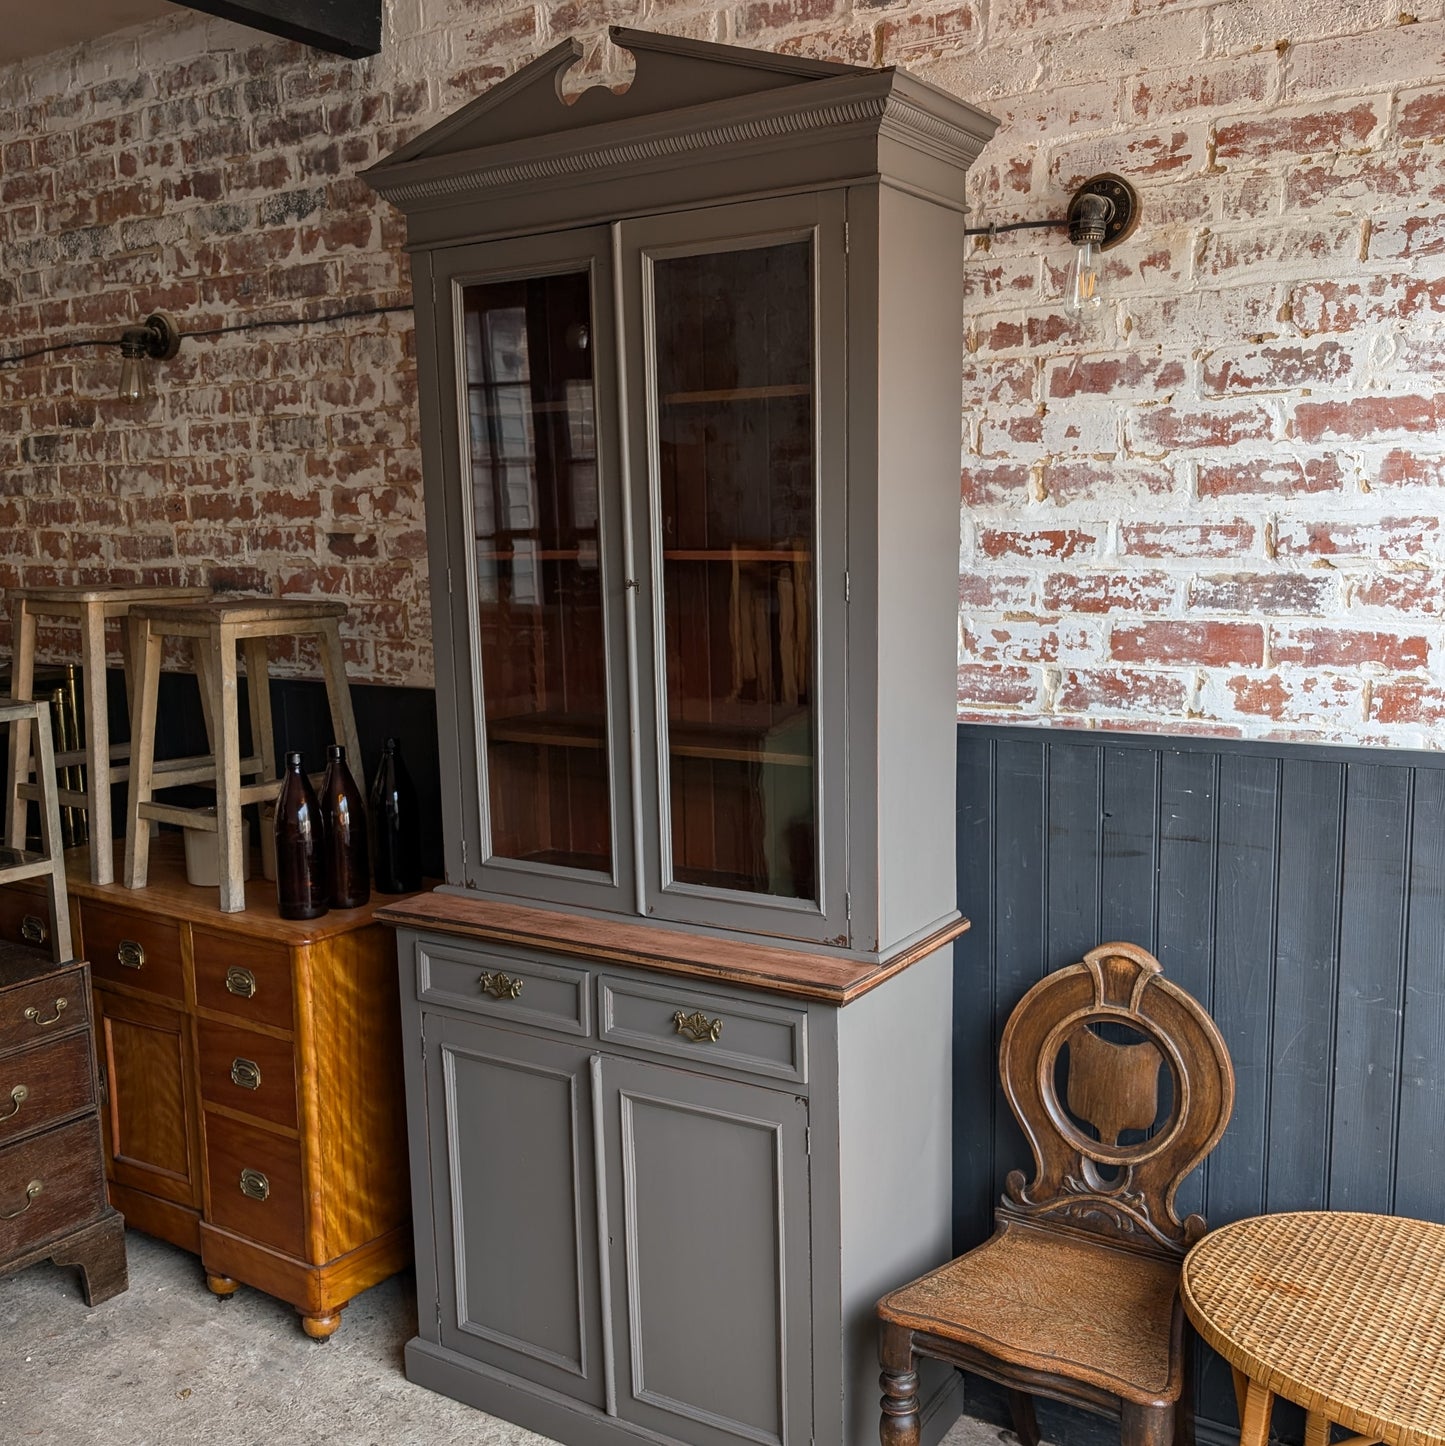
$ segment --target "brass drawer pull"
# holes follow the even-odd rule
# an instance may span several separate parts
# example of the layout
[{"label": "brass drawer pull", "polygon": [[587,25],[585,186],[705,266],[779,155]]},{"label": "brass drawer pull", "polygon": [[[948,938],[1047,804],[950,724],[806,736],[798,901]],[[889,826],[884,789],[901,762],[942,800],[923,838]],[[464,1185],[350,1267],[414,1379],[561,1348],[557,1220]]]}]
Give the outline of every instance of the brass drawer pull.
[{"label": "brass drawer pull", "polygon": [[241,998],[251,998],[255,996],[257,988],[255,976],[249,969],[233,966],[226,971],[225,984],[226,991]]},{"label": "brass drawer pull", "polygon": [[12,1105],[4,1114],[0,1114],[0,1120],[7,1120],[14,1117],[18,1113],[23,1102],[27,1099],[29,1094],[28,1087],[23,1084],[18,1084],[12,1089],[11,1094]]},{"label": "brass drawer pull", "polygon": [[121,939],[119,943],[116,952],[117,961],[122,967],[130,969],[141,969],[145,962],[145,954],[144,947],[139,942],[129,939]]},{"label": "brass drawer pull", "polygon": [[502,972],[485,972],[480,975],[479,982],[482,990],[497,999],[517,999],[522,992],[524,980],[513,978]]},{"label": "brass drawer pull", "polygon": [[699,1009],[687,1015],[680,1007],[671,1018],[677,1033],[685,1035],[695,1043],[718,1041],[724,1022],[719,1018],[709,1020],[704,1012]]},{"label": "brass drawer pull", "polygon": [[30,1181],[26,1189],[25,1203],[13,1212],[0,1213],[0,1220],[11,1220],[17,1218],[28,1210],[36,1197],[42,1192],[43,1182],[37,1179]]},{"label": "brass drawer pull", "polygon": [[252,1091],[259,1089],[261,1082],[261,1072],[258,1064],[253,1061],[237,1056],[233,1061],[230,1070],[230,1077],[235,1086]]},{"label": "brass drawer pull", "polygon": [[246,1168],[241,1171],[239,1185],[242,1194],[255,1201],[264,1201],[268,1199],[270,1192],[269,1180],[264,1173],[250,1168]]},{"label": "brass drawer pull", "polygon": [[48,1018],[41,1018],[39,1009],[35,1006],[30,1006],[25,1009],[23,1018],[41,1028],[49,1027],[57,1022],[68,1005],[67,997],[61,996],[54,1001],[55,1014]]},{"label": "brass drawer pull", "polygon": [[45,921],[35,914],[28,914],[23,917],[20,929],[20,933],[23,940],[34,945],[43,945],[49,940],[49,930]]}]

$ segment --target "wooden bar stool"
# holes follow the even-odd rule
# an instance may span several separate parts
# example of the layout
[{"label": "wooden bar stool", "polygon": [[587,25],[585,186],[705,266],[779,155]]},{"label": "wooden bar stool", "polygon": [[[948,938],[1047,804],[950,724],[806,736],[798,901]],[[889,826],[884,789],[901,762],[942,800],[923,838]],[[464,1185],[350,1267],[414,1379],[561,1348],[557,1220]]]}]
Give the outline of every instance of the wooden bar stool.
[{"label": "wooden bar stool", "polygon": [[[347,685],[339,626],[346,605],[321,601],[230,597],[179,605],[144,604],[132,610],[134,682],[131,716],[132,751],[127,808],[123,884],[132,889],[147,883],[150,819],[218,833],[221,912],[245,910],[242,846],[242,809],[253,802],[263,806],[261,840],[266,874],[274,877],[274,837],[263,816],[279,789],[269,695],[268,640],[275,637],[318,638],[334,736],[354,759],[361,758]],[[213,753],[203,758],[155,761],[154,754],[157,695],[163,644],[165,637],[190,639]],[[154,802],[155,789],[207,782],[215,787],[215,811]],[[237,693],[237,646],[244,652],[253,756],[241,758]]]},{"label": "wooden bar stool", "polygon": [[[16,736],[23,728],[26,741],[20,762],[28,767],[30,746],[33,741],[40,812],[42,852],[25,851],[23,845],[0,850],[0,885],[42,876],[46,881],[50,921],[49,941],[55,962],[68,962],[74,957],[69,914],[64,857],[61,839],[58,788],[48,703],[14,700],[0,703],[0,722],[9,725],[12,754],[15,758]],[[42,937],[30,942],[47,942]]]},{"label": "wooden bar stool", "polygon": [[[128,698],[131,685],[127,617],[132,606],[151,601],[187,602],[210,597],[210,588],[100,585],[12,589],[10,593],[13,656],[10,695],[13,701],[33,699],[38,620],[68,622],[79,626],[83,684],[84,748],[60,751],[55,757],[56,767],[85,766],[83,789],[59,788],[58,804],[86,811],[88,824],[91,881],[101,885],[114,881],[111,785],[128,778],[129,743],[110,743],[106,691],[106,625],[113,620],[121,621],[121,644]],[[29,721],[18,721],[11,726],[8,747],[8,846],[23,849],[26,841],[26,801],[40,798],[41,784],[29,782]]]}]

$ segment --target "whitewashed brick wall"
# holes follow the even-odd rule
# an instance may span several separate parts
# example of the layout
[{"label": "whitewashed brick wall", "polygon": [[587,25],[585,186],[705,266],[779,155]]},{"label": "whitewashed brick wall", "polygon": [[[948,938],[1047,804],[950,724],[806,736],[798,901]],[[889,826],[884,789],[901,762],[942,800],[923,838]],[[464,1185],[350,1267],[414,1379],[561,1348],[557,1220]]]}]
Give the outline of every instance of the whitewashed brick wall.
[{"label": "whitewashed brick wall", "polygon": [[[1356,0],[991,0],[929,5],[752,0],[729,7],[583,0],[504,7],[470,0],[391,0],[383,55],[359,64],[329,58],[216,21],[181,16],[0,72],[0,351],[116,327],[165,305],[190,329],[316,306],[332,298],[391,305],[410,296],[398,220],[353,173],[565,34],[589,42],[588,78],[617,66],[601,27],[619,23],[865,63],[898,63],[990,110],[1003,122],[970,184],[977,222],[1059,214],[1077,181],[1105,169],[1133,179],[1144,202],[1139,231],[1108,256],[1112,303],[1095,332],[1068,323],[1057,303],[1068,255],[1063,235],[1027,231],[970,244],[961,422],[960,717],[1435,747],[1445,707],[1440,324],[1445,307],[1445,0],[1411,6]],[[114,356],[81,352],[0,372],[0,583],[130,576],[344,596],[352,605],[349,645],[357,677],[424,684],[431,676],[410,322],[398,318],[188,343],[167,370],[162,399],[138,419],[113,403]]]}]

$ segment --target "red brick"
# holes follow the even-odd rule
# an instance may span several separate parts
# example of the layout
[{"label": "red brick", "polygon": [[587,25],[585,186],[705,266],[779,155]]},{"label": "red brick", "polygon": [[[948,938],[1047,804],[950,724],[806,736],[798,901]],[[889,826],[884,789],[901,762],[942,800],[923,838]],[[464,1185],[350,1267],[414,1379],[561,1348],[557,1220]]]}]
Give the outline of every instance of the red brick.
[{"label": "red brick", "polygon": [[1081,657],[1097,653],[1096,640],[1089,630],[1079,624],[1050,619],[1024,621],[990,620],[976,628],[964,628],[962,637],[963,655],[980,662],[999,663],[1053,663],[1063,656]]},{"label": "red brick", "polygon": [[1445,689],[1438,684],[1416,679],[1393,679],[1376,684],[1372,690],[1369,721],[1382,724],[1413,724],[1436,727],[1445,719]]},{"label": "red brick", "polygon": [[1269,616],[1298,615],[1318,616],[1329,613],[1337,599],[1337,586],[1334,577],[1317,573],[1277,572],[1258,574],[1240,573],[1225,575],[1196,576],[1189,584],[1190,608],[1208,612],[1245,613]]},{"label": "red brick", "polygon": [[1372,260],[1415,261],[1445,253],[1445,219],[1438,215],[1418,215],[1399,218],[1390,218],[1375,223],[1370,236],[1369,253]]},{"label": "red brick", "polygon": [[1160,497],[1175,490],[1174,473],[1165,465],[1100,462],[1089,460],[1050,460],[1043,469],[1041,482],[1045,494],[1060,505],[1081,501],[1107,501],[1118,505],[1133,496]]},{"label": "red brick", "polygon": [[1380,396],[1358,396],[1346,401],[1301,402],[1296,405],[1290,433],[1306,442],[1316,442],[1327,439],[1362,440],[1389,433],[1432,432],[1440,430],[1438,398],[1413,395],[1384,395]]},{"label": "red brick", "polygon": [[1396,574],[1378,574],[1366,577],[1352,585],[1351,600],[1352,605],[1407,616],[1439,616],[1445,612],[1445,588],[1435,573],[1412,572]]},{"label": "red brick", "polygon": [[1155,557],[1198,557],[1225,558],[1245,555],[1253,549],[1257,534],[1256,525],[1248,522],[1236,520],[1189,524],[1163,523],[1129,523],[1121,528],[1121,551],[1128,555]]},{"label": "red brick", "polygon": [[1244,441],[1264,439],[1274,434],[1274,419],[1266,409],[1253,404],[1241,407],[1191,410],[1182,410],[1170,405],[1139,409],[1127,424],[1136,451],[1167,454],[1177,449],[1233,447]]},{"label": "red brick", "polygon": [[1381,462],[1375,478],[1375,485],[1398,487],[1445,487],[1445,458],[1418,455],[1398,448],[1387,453]]},{"label": "red brick", "polygon": [[982,507],[1007,503],[1021,506],[1029,500],[1030,468],[1013,462],[994,465],[973,465],[964,467],[961,474],[961,496],[964,507]]},{"label": "red brick", "polygon": [[1244,119],[1218,125],[1215,134],[1215,160],[1221,164],[1232,160],[1272,160],[1282,154],[1333,153],[1362,145],[1380,126],[1381,118],[1372,102],[1362,101],[1340,107],[1319,110],[1308,114]]},{"label": "red brick", "polygon": [[1396,134],[1403,140],[1433,140],[1445,137],[1445,90],[1433,88],[1401,97],[1396,122]]},{"label": "red brick", "polygon": [[1128,394],[1148,396],[1180,387],[1186,379],[1183,365],[1179,360],[1156,357],[1142,357],[1134,352],[1115,357],[1074,358],[1050,364],[1047,385],[1048,395],[1053,398],[1068,398],[1080,395],[1105,395]]},{"label": "red brick", "polygon": [[1409,635],[1326,626],[1271,630],[1270,655],[1275,664],[1297,664],[1312,667],[1351,667],[1374,664],[1397,672],[1426,667],[1429,657],[1429,639],[1421,634]]},{"label": "red brick", "polygon": [[1007,707],[1016,708],[1036,703],[1040,688],[1040,677],[1028,667],[975,664],[965,664],[958,668],[957,698],[960,707]]},{"label": "red brick", "polygon": [[1335,456],[1300,458],[1278,455],[1199,465],[1197,483],[1199,495],[1205,497],[1243,495],[1287,496],[1339,491],[1344,480]]},{"label": "red brick", "polygon": [[1264,659],[1264,627],[1253,623],[1157,621],[1113,628],[1110,639],[1110,656],[1118,661],[1128,663],[1178,663],[1214,667],[1227,665],[1262,666]]},{"label": "red brick", "polygon": [[1096,572],[1092,573],[1050,573],[1044,580],[1042,596],[1043,608],[1050,613],[1101,613],[1158,612],[1170,607],[1176,599],[1178,583],[1170,574],[1162,572]]},{"label": "red brick", "polygon": [[989,612],[1025,611],[1034,607],[1036,583],[1032,576],[1020,574],[999,574],[969,571],[960,575],[959,600],[962,609]]},{"label": "red brick", "polygon": [[1287,270],[1313,278],[1322,270],[1333,269],[1358,259],[1361,232],[1358,221],[1336,221],[1322,217],[1317,223],[1278,222],[1262,228],[1256,221],[1244,230],[1217,233],[1209,237],[1198,269],[1200,276],[1232,283],[1236,272],[1265,267],[1273,275]]},{"label": "red brick", "polygon": [[1156,717],[1185,711],[1191,688],[1189,680],[1170,673],[1117,668],[1094,670],[1068,670],[1063,673],[1054,701],[1056,709],[1067,711],[1113,711],[1147,713]]},{"label": "red brick", "polygon": [[1128,105],[1134,115],[1143,120],[1175,115],[1192,110],[1203,110],[1216,115],[1223,107],[1264,101],[1271,85],[1273,65],[1263,57],[1237,56],[1215,64],[1165,72],[1152,72],[1131,83]]},{"label": "red brick", "polygon": [[1341,383],[1348,377],[1352,367],[1351,353],[1338,342],[1329,341],[1312,347],[1288,346],[1264,346],[1234,353],[1215,352],[1206,360],[1203,370],[1203,384],[1206,395],[1264,391],[1293,391],[1305,386]]},{"label": "red brick", "polygon": [[1378,518],[1368,522],[1281,520],[1276,531],[1276,555],[1282,557],[1342,556],[1380,558],[1413,558],[1434,544],[1441,528],[1437,517],[1414,517],[1409,518]]},{"label": "red brick", "polygon": [[1298,674],[1237,675],[1226,680],[1235,710],[1241,714],[1273,719],[1336,725],[1363,722],[1364,682],[1347,675],[1328,675],[1306,671]]},{"label": "red brick", "polygon": [[1101,540],[1099,534],[1076,528],[1018,530],[985,527],[979,529],[978,544],[981,552],[990,559],[1013,558],[1075,558],[1098,548]]}]

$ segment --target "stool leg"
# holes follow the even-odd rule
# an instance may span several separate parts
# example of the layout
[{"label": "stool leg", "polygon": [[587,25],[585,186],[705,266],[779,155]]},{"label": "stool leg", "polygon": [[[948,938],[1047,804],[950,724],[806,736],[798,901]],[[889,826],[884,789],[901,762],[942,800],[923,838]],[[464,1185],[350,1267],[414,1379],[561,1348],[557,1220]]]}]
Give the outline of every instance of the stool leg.
[{"label": "stool leg", "polygon": [[[26,843],[28,807],[19,796],[19,786],[28,779],[31,744],[29,721],[16,721],[10,726],[8,740],[7,844],[12,848],[23,849]],[[12,670],[10,695],[12,699],[29,700],[33,697],[33,679],[37,624],[25,598],[16,598],[12,605]]]},{"label": "stool leg", "polygon": [[73,958],[73,954],[58,801],[53,744],[47,712],[42,708],[35,718],[36,776],[40,782],[41,798],[40,815],[43,848],[51,865],[47,886],[55,961],[66,962]]},{"label": "stool leg", "polygon": [[126,888],[143,888],[147,882],[150,834],[149,821],[140,816],[140,806],[152,800],[156,713],[163,637],[151,629],[149,622],[137,624],[132,640],[133,660],[135,671],[130,726],[131,737],[123,882]]},{"label": "stool leg", "polygon": [[240,800],[240,746],[237,683],[237,657],[235,633],[223,623],[212,626],[209,639],[212,677],[211,712],[215,724],[216,802],[219,851],[220,910],[227,913],[245,911],[242,847],[242,821]]},{"label": "stool leg", "polygon": [[[261,760],[263,780],[278,779],[272,712],[269,693],[269,676],[267,642],[263,636],[245,639],[243,646],[248,687],[248,700],[253,752]],[[274,805],[262,805],[258,811],[263,876],[273,881],[276,874],[276,861],[274,823]]]},{"label": "stool leg", "polygon": [[92,603],[85,606],[81,621],[82,662],[84,674],[85,744],[87,751],[86,805],[89,827],[90,876],[95,884],[109,884],[114,880],[111,802],[110,748],[106,699],[105,615],[102,603]]},{"label": "stool leg", "polygon": [[335,741],[345,746],[353,774],[360,780],[363,775],[363,766],[346,676],[344,656],[338,623],[333,618],[324,624],[321,633],[321,656]]}]

